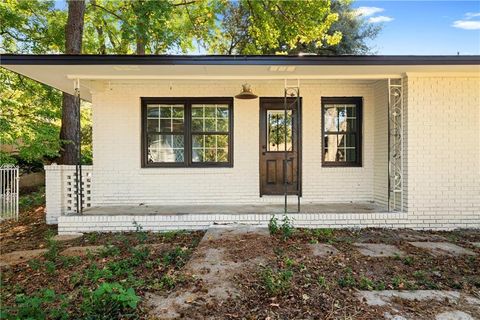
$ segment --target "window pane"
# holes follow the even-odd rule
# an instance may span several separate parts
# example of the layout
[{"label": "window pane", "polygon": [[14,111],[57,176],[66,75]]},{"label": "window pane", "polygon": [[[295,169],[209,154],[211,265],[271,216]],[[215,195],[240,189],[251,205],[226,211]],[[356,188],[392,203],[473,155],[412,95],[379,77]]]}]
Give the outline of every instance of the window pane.
[{"label": "window pane", "polygon": [[157,134],[149,134],[147,143],[148,147],[148,163],[163,162],[168,162],[172,163],[179,162],[184,162],[184,135]]},{"label": "window pane", "polygon": [[192,132],[229,132],[229,112],[228,105],[204,104],[192,104]]},{"label": "window pane", "polygon": [[345,147],[356,147],[356,136],[351,134],[347,134],[349,135],[345,135]]},{"label": "window pane", "polygon": [[[183,132],[184,128],[184,105],[156,105],[155,108],[148,106],[148,119],[147,130],[150,131],[159,131],[163,133],[175,132],[179,133]],[[160,119],[156,129],[152,129],[154,128],[153,120],[150,125],[150,122],[154,115]],[[149,116],[152,115],[152,117]]]},{"label": "window pane", "polygon": [[147,117],[150,118],[158,118],[159,116],[159,109],[158,105],[148,105],[147,108]]},{"label": "window pane", "polygon": [[338,110],[336,107],[332,107],[326,106],[324,110],[324,124],[325,128],[324,129],[325,132],[337,132],[338,130]]},{"label": "window pane", "polygon": [[335,134],[326,134],[324,142],[324,149],[325,161],[336,162],[356,162],[356,144],[355,135]]},{"label": "window pane", "polygon": [[171,106],[169,105],[161,105],[160,108],[160,117],[163,118],[171,118]]},{"label": "window pane", "polygon": [[292,114],[291,110],[287,110],[287,118],[285,123],[285,114],[283,110],[267,110],[267,141],[268,139],[267,151],[285,151],[285,126],[287,131],[287,140],[286,147],[288,151],[292,151]]},{"label": "window pane", "polygon": [[192,162],[228,162],[228,135],[200,135],[196,134],[192,136]]},{"label": "window pane", "polygon": [[356,160],[356,151],[353,147],[353,149],[346,149],[346,161],[349,162],[355,162]]},{"label": "window pane", "polygon": [[147,119],[147,131],[150,132],[157,132],[159,129],[159,120],[157,119]]},{"label": "window pane", "polygon": [[345,105],[347,114],[347,117],[356,117],[356,105],[352,104],[350,105]]}]

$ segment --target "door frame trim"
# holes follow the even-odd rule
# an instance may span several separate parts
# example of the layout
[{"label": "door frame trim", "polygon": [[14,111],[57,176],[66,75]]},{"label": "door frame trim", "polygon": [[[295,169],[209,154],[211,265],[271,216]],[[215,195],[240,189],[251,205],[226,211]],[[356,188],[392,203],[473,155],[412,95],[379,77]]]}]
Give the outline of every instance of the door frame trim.
[{"label": "door frame trim", "polygon": [[[262,122],[262,105],[265,103],[280,103],[283,105],[285,97],[259,97],[259,143],[258,147],[259,163],[258,179],[259,183],[259,197],[268,196],[280,196],[276,195],[262,194],[261,171],[262,159],[261,161],[262,144],[261,146],[262,134],[261,130]],[[300,101],[300,106],[298,111],[297,109],[299,127],[297,128],[298,142],[297,150],[298,154],[297,164],[298,170],[298,195],[302,198],[302,179],[302,160],[303,150],[302,146],[303,142],[302,141],[303,121],[302,117],[303,101],[302,97],[299,97]],[[295,98],[287,98],[287,100],[292,100]]]}]

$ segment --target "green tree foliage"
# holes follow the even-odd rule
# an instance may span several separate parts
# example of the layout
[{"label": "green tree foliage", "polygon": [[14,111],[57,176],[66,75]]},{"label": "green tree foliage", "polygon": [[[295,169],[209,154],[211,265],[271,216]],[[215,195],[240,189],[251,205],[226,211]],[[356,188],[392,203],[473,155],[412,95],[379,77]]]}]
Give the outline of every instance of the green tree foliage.
[{"label": "green tree foliage", "polygon": [[252,0],[244,0],[242,1],[230,2],[225,6],[220,23],[221,27],[212,36],[208,48],[211,53],[232,54],[271,54],[280,53],[297,54],[301,52],[324,55],[341,54],[366,54],[371,52],[366,40],[372,39],[380,32],[380,27],[370,24],[362,17],[358,15],[352,7],[352,0],[316,0],[302,1],[300,6],[296,1]]},{"label": "green tree foliage", "polygon": [[[0,112],[0,142],[5,145],[12,146],[19,151],[19,156],[23,161],[30,162],[47,157],[54,157],[58,154],[59,146],[59,127],[61,96],[57,90],[47,86],[25,78],[12,72],[2,69],[0,72]],[[10,163],[14,161],[9,154],[0,150],[0,163]]]},{"label": "green tree foliage", "polygon": [[[211,53],[226,54],[280,54],[306,52],[321,54],[360,54],[369,53],[370,49],[365,41],[378,33],[379,29],[368,23],[352,9],[351,0],[305,0],[301,1],[265,0],[167,0],[163,1],[149,0],[87,0],[86,7],[82,54],[144,54],[191,53],[202,47]],[[57,157],[60,145],[59,136],[61,92],[0,68],[0,143],[18,147],[21,161],[34,161]],[[55,0],[2,0],[0,4],[0,51],[12,53],[63,53],[65,46],[65,26],[67,19],[67,6],[55,6]],[[91,158],[91,114],[86,103],[82,110],[82,126],[84,161],[88,163]],[[6,154],[0,152],[2,162],[7,161]]]},{"label": "green tree foliage", "polygon": [[226,5],[220,27],[210,43],[210,51],[230,54],[234,53],[249,54],[265,54],[288,53],[302,45],[314,42],[317,46],[338,44],[342,38],[341,32],[330,32],[331,25],[338,20],[338,14],[331,11],[331,5],[330,0],[305,0],[300,3],[296,1],[268,0],[243,0],[236,2],[230,2]]}]

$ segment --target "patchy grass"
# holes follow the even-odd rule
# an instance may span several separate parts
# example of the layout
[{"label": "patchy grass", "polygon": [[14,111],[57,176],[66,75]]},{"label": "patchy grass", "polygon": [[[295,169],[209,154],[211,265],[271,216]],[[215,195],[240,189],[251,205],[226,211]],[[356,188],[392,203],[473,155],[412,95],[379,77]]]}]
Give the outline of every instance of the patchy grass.
[{"label": "patchy grass", "polygon": [[[135,319],[145,314],[139,304],[145,291],[166,292],[191,279],[181,275],[181,269],[189,259],[192,252],[203,235],[203,232],[180,232],[164,234],[139,231],[119,234],[88,234],[79,239],[61,244],[53,240],[51,232],[47,232],[46,243],[47,252],[40,258],[3,270],[0,296],[3,314],[1,318],[13,319]],[[67,246],[84,244],[104,246],[100,251],[82,256],[67,257],[60,253]]]}]

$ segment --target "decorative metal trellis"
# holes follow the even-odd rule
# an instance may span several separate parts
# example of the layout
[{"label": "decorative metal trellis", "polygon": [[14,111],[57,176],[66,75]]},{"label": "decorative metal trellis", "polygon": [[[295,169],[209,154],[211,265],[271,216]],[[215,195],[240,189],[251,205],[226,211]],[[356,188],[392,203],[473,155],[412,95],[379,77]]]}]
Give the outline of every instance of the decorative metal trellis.
[{"label": "decorative metal trellis", "polygon": [[403,156],[404,149],[403,128],[404,115],[403,108],[403,86],[402,79],[389,79],[388,82],[389,97],[388,116],[388,127],[389,137],[388,141],[389,155],[389,159],[388,204],[388,211],[403,211]]},{"label": "decorative metal trellis", "polygon": [[82,168],[81,139],[81,110],[80,87],[80,80],[76,79],[74,82],[74,88],[75,106],[78,112],[77,131],[77,140],[75,144],[76,148],[77,156],[77,162],[75,166],[75,199],[76,213],[82,213],[83,211],[84,203],[83,198],[84,184],[82,172]]},{"label": "decorative metal trellis", "polygon": [[19,206],[19,167],[9,164],[5,164],[0,167],[0,219],[13,219],[18,220]]},{"label": "decorative metal trellis", "polygon": [[[294,151],[297,163],[296,168],[296,179],[295,179],[297,194],[297,212],[300,212],[301,201],[300,168],[301,168],[300,161],[301,161],[299,149],[300,143],[300,110],[301,106],[300,87],[300,82],[298,79],[295,86],[290,86],[287,80],[285,80],[284,91],[284,119],[288,119],[288,110],[292,110],[292,126],[294,121],[296,130],[292,130],[292,136],[294,131],[298,131],[296,135],[291,138],[296,140],[295,141],[296,150],[292,150]],[[288,139],[288,121],[284,121],[284,140],[285,142],[283,167],[284,181],[284,213],[288,213],[288,182],[286,177],[287,173],[288,153],[289,153],[286,142]]]}]

